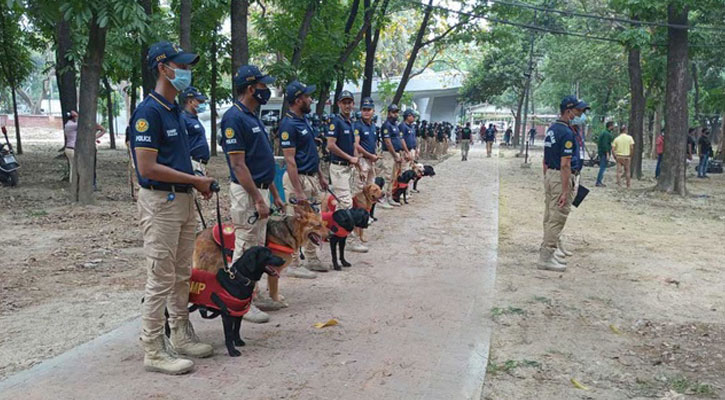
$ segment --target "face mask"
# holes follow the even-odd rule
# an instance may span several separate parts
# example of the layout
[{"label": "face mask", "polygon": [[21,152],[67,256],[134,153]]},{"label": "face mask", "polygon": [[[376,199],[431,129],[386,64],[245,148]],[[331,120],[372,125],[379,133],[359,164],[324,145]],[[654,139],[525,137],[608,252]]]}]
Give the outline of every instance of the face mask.
[{"label": "face mask", "polygon": [[586,123],[587,118],[585,113],[584,112],[581,116],[573,118],[570,123],[572,125],[582,125]]},{"label": "face mask", "polygon": [[271,90],[267,88],[268,89],[263,89],[255,88],[253,95],[255,99],[259,104],[263,105],[267,103],[271,97]]},{"label": "face mask", "polygon": [[192,78],[191,70],[178,69],[174,69],[168,66],[166,67],[173,70],[175,74],[175,78],[173,79],[167,78],[169,77],[165,75],[167,79],[177,91],[181,92],[190,86]]},{"label": "face mask", "polygon": [[199,106],[197,108],[197,113],[203,113],[207,111],[208,109],[208,108],[207,104],[199,104]]}]

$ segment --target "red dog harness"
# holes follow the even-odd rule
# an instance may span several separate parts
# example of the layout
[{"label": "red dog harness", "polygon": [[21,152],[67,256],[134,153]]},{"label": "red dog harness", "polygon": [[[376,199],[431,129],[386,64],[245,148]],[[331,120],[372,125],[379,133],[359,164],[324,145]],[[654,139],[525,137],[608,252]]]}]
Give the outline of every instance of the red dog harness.
[{"label": "red dog harness", "polygon": [[342,238],[346,238],[350,232],[346,230],[336,223],[333,217],[334,211],[329,211],[325,212],[322,212],[322,218],[326,225],[329,230],[335,234],[335,236]]},{"label": "red dog harness", "polygon": [[236,317],[240,317],[247,313],[249,310],[253,296],[246,299],[238,299],[227,292],[219,283],[214,273],[209,272],[197,269],[192,269],[192,274],[190,282],[189,302],[193,304],[203,306],[209,309],[215,310],[219,310],[219,306],[212,301],[212,294],[216,294],[227,308],[231,316]]}]

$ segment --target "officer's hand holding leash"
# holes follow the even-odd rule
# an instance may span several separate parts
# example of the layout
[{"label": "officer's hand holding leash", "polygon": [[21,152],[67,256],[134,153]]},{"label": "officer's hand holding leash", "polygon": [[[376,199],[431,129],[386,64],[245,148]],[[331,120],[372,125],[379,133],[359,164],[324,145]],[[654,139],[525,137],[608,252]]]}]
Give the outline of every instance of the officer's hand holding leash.
[{"label": "officer's hand holding leash", "polygon": [[267,205],[262,197],[260,195],[259,199],[255,200],[255,207],[256,211],[254,215],[256,216],[256,217],[255,221],[260,218],[264,219],[268,217],[270,214],[270,209]]},{"label": "officer's hand holding leash", "polygon": [[200,192],[205,200],[207,200],[211,198],[213,190],[211,188],[212,184],[216,184],[218,188],[218,184],[213,178],[202,176],[197,176],[195,180],[193,185],[196,190]]}]

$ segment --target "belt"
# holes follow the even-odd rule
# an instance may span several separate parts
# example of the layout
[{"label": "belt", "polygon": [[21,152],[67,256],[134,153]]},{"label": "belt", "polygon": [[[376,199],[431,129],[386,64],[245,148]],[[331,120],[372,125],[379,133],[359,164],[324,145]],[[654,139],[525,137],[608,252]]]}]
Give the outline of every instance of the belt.
[{"label": "belt", "polygon": [[190,185],[174,184],[163,183],[155,185],[142,185],[140,186],[146,189],[156,191],[162,191],[180,193],[191,193],[194,187]]},{"label": "belt", "polygon": [[271,182],[267,183],[259,183],[255,182],[255,186],[259,189],[269,189],[270,185],[271,187]]},{"label": "belt", "polygon": [[315,176],[317,173],[317,171],[312,171],[306,172],[302,171],[298,171],[298,174],[309,176]]},{"label": "belt", "polygon": [[336,160],[331,160],[330,162],[333,164],[344,166],[348,166],[349,164],[349,162],[348,161]]},{"label": "belt", "polygon": [[547,165],[547,169],[556,170],[560,170],[560,168],[558,167],[551,167]]},{"label": "belt", "polygon": [[192,159],[193,161],[198,162],[205,165],[208,163],[208,160],[206,160],[199,158],[193,158],[192,156]]}]

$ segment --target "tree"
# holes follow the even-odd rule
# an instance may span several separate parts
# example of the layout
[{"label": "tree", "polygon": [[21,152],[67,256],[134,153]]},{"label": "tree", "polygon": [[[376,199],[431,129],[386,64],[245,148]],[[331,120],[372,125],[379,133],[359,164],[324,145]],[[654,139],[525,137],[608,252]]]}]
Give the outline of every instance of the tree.
[{"label": "tree", "polygon": [[642,176],[642,166],[644,134],[643,135],[644,125],[645,102],[640,55],[640,49],[637,47],[631,47],[628,51],[628,66],[630,85],[631,98],[630,103],[629,124],[628,129],[635,142],[634,154],[632,156],[632,161],[631,176],[641,180]]},{"label": "tree", "polygon": [[30,53],[23,32],[20,28],[19,24],[10,21],[20,21],[22,18],[22,10],[18,3],[10,2],[0,2],[0,55],[0,84],[10,88],[14,118],[16,137],[16,143],[15,150],[18,154],[22,154],[22,146],[19,121],[17,109],[17,102],[16,93],[19,85],[31,72],[32,64],[30,58]]},{"label": "tree", "polygon": [[180,0],[179,23],[179,38],[181,48],[187,51],[192,51],[191,34],[191,18],[192,0]]},{"label": "tree", "polygon": [[248,63],[249,57],[249,44],[247,34],[247,30],[249,3],[249,0],[231,0],[231,37],[232,59],[232,70],[231,75],[234,75],[239,67]]}]

